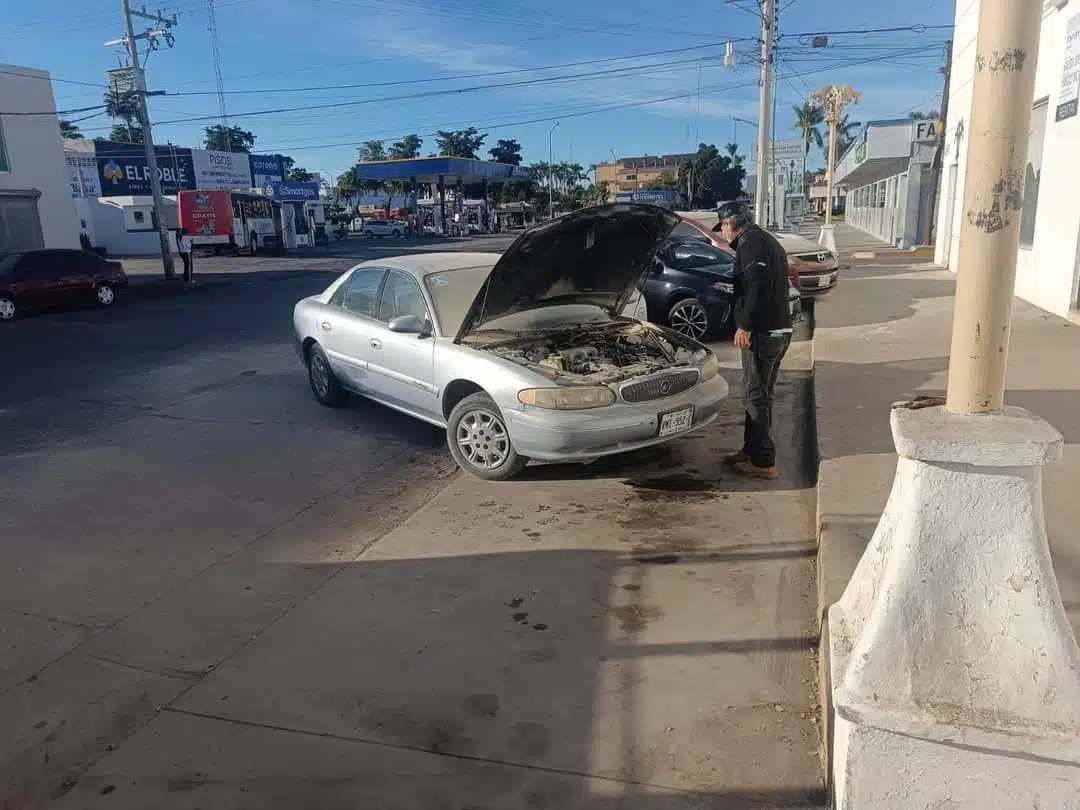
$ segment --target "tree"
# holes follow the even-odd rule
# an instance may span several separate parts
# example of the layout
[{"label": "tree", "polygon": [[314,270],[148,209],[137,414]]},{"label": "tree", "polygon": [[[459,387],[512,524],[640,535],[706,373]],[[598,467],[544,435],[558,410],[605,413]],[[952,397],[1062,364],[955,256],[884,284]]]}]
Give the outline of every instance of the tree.
[{"label": "tree", "polygon": [[390,148],[388,157],[395,160],[406,159],[411,159],[419,157],[423,141],[417,134],[409,134],[400,140],[392,144]]},{"label": "tree", "polygon": [[109,140],[125,143],[142,143],[143,139],[141,130],[135,122],[138,117],[138,108],[136,99],[133,94],[118,94],[109,92],[104,95],[105,114],[115,120],[121,121],[124,123],[113,125]]},{"label": "tree", "polygon": [[60,119],[59,126],[61,138],[75,140],[85,139],[78,126],[66,120]]},{"label": "tree", "polygon": [[844,115],[837,126],[837,156],[843,155],[852,144],[856,138],[857,132],[862,126],[861,122],[855,122],[849,121],[849,115]]},{"label": "tree", "polygon": [[823,136],[820,127],[825,121],[824,110],[820,105],[805,101],[801,106],[793,106],[796,118],[793,128],[801,133],[804,144],[804,152],[808,154],[812,143],[820,149],[824,148]]},{"label": "tree", "polygon": [[292,168],[287,174],[287,179],[290,180],[300,182],[308,182],[313,180],[314,174],[303,168]]},{"label": "tree", "polygon": [[285,156],[280,156],[283,175],[287,177],[292,172],[296,162],[291,157]]},{"label": "tree", "polygon": [[734,143],[728,143],[724,148],[734,167],[743,167],[745,160],[745,156],[738,153],[738,144]]},{"label": "tree", "polygon": [[937,112],[931,112],[913,111],[908,113],[908,118],[913,121],[924,120],[935,120],[939,117]]},{"label": "tree", "polygon": [[360,186],[356,176],[356,167],[351,167],[337,178],[337,187],[340,196],[347,197],[356,194]]},{"label": "tree", "polygon": [[382,140],[370,140],[363,143],[358,148],[358,158],[361,163],[383,161],[387,159],[386,149]]},{"label": "tree", "polygon": [[216,124],[205,128],[204,148],[208,150],[227,152],[249,153],[254,147],[257,137],[251,132],[236,126],[226,127],[220,124]]},{"label": "tree", "polygon": [[492,160],[501,163],[517,166],[521,164],[521,146],[515,139],[499,139],[494,147],[487,151]]},{"label": "tree", "polygon": [[721,154],[715,145],[700,143],[696,153],[680,167],[679,188],[687,191],[687,202],[690,207],[705,208],[713,208],[719,200],[735,199],[742,194],[742,184],[746,174],[745,168],[735,163],[732,157]]},{"label": "tree", "polygon": [[474,126],[467,129],[454,131],[438,131],[436,141],[439,151],[439,156],[477,159],[479,151],[487,137],[487,133],[481,135]]}]

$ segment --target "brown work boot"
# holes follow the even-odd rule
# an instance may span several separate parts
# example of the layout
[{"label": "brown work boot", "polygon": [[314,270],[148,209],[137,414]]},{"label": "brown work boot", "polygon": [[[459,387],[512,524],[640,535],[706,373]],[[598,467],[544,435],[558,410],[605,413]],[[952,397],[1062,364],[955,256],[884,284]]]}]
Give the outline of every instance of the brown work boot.
[{"label": "brown work boot", "polygon": [[734,470],[738,473],[746,476],[772,480],[777,478],[777,471],[775,466],[763,467],[758,467],[748,460],[738,462],[734,464]]},{"label": "brown work boot", "polygon": [[750,460],[747,452],[742,449],[736,452],[726,454],[723,458],[723,463],[730,466],[733,466],[737,464],[747,462]]}]

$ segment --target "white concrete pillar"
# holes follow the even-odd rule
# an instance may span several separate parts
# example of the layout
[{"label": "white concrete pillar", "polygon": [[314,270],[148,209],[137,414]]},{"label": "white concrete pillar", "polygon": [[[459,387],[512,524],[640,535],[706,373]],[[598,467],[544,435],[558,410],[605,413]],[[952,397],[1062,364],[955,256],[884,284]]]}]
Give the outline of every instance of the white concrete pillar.
[{"label": "white concrete pillar", "polygon": [[837,248],[835,237],[835,225],[831,224],[821,225],[819,237],[819,244],[836,254]]},{"label": "white concrete pillar", "polygon": [[891,411],[893,439],[899,457],[892,491],[875,533],[840,601],[829,610],[830,668],[834,706],[833,787],[837,810],[1018,810],[1022,808],[1080,810],[1080,656],[1060,598],[1045,532],[1041,491],[1041,466],[1061,458],[1063,437],[1046,421],[1020,408],[1005,408],[1001,415],[956,415],[939,406],[915,410],[899,407]]}]

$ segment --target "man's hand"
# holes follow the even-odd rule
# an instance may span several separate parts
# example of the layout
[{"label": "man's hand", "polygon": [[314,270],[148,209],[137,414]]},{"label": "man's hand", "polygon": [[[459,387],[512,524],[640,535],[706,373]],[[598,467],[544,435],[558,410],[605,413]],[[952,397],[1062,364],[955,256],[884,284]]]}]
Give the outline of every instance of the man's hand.
[{"label": "man's hand", "polygon": [[734,346],[738,349],[748,349],[751,345],[751,333],[748,331],[740,328],[736,330],[734,337]]}]

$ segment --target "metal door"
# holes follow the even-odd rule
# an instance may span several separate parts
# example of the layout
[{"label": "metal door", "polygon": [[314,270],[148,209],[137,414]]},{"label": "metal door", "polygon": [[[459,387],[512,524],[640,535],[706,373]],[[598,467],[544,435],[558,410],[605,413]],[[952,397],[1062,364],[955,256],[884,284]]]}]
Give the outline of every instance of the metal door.
[{"label": "metal door", "polygon": [[415,280],[406,274],[398,271],[391,271],[382,289],[377,327],[370,340],[369,382],[377,397],[406,410],[418,412],[430,417],[441,418],[441,409],[438,399],[438,390],[434,384],[434,339],[431,334],[401,333],[392,332],[388,327],[389,321],[402,316],[414,316],[430,324],[431,318],[424,298]]},{"label": "metal door", "polygon": [[380,327],[376,320],[378,297],[386,272],[383,268],[362,268],[354,272],[339,288],[329,303],[319,309],[317,327],[318,341],[326,353],[332,369],[342,383],[359,393],[370,393],[368,368],[371,352],[370,342]]}]

